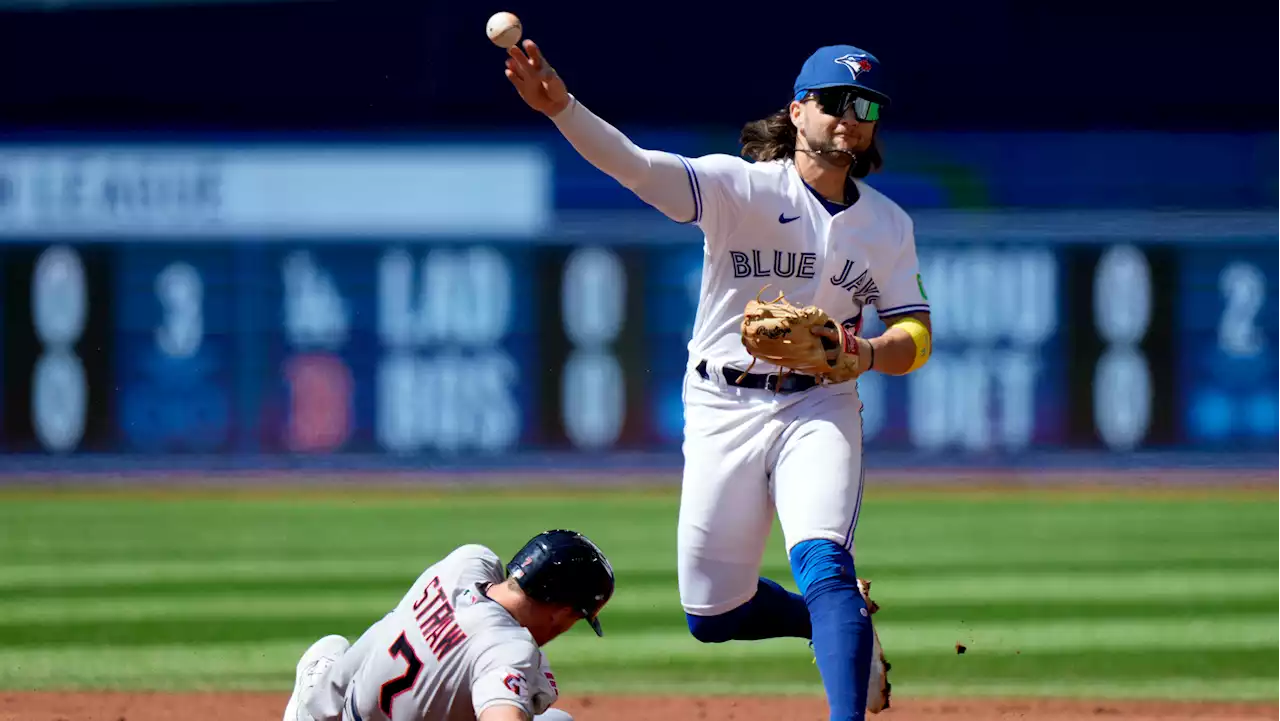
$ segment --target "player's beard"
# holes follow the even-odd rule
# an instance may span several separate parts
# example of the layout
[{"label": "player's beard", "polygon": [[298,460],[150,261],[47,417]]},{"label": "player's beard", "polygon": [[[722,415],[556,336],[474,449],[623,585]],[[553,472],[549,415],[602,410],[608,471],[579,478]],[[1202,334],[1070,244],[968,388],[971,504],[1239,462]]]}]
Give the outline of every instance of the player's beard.
[{"label": "player's beard", "polygon": [[798,132],[803,138],[806,149],[800,152],[805,152],[838,168],[847,168],[853,165],[857,158],[857,152],[851,149],[839,148],[835,143],[834,136],[830,136],[823,141],[814,141],[804,129],[800,128]]}]

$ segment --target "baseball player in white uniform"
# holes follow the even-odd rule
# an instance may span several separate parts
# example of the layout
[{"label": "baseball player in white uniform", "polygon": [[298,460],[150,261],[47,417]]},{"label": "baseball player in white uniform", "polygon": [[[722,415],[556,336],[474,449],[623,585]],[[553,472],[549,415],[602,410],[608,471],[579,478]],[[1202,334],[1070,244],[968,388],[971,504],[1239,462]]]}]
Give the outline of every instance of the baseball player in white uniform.
[{"label": "baseball player in white uniform", "polygon": [[600,636],[599,612],[613,595],[614,570],[596,544],[574,531],[551,530],[532,538],[505,567],[491,550],[481,545],[463,545],[422,573],[396,607],[367,630],[354,644],[338,634],[324,637],[308,648],[297,665],[295,688],[283,716],[286,721],[573,721],[568,713],[551,707],[558,699],[558,686],[542,647],[584,618]]},{"label": "baseball player in white uniform", "polygon": [[[842,323],[843,351],[857,357],[856,373],[909,374],[922,366],[932,353],[929,305],[919,274],[912,220],[905,211],[862,180],[883,162],[875,136],[881,110],[890,104],[879,80],[879,61],[864,50],[848,45],[820,47],[803,64],[786,107],[743,128],[741,157],[717,153],[693,158],[641,148],[574,98],[532,40],[509,48],[505,73],[527,105],[546,115],[585,159],[675,222],[696,224],[704,233],[704,267],[683,392],[685,406],[684,469],[678,527],[679,591],[692,635],[703,642],[789,637],[810,638],[834,721],[860,718],[889,706],[888,670],[869,615],[876,610],[853,567],[854,538],[863,492],[861,406],[856,381],[831,383],[756,361],[744,346],[744,307],[767,285],[800,305],[814,305]],[[799,595],[758,574],[776,508]],[[887,330],[876,338],[859,337],[865,306],[875,307]],[[698,104],[710,97],[696,90],[672,101]]]}]

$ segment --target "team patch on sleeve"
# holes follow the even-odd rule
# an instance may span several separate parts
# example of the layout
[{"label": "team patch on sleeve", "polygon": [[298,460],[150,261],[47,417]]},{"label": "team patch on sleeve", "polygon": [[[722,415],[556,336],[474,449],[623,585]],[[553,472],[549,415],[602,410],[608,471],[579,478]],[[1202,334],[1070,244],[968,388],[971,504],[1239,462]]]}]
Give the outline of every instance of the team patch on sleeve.
[{"label": "team patch on sleeve", "polygon": [[487,671],[475,680],[472,691],[474,709],[478,717],[487,707],[503,704],[517,706],[534,716],[532,705],[533,689],[526,672],[511,666],[501,666]]}]

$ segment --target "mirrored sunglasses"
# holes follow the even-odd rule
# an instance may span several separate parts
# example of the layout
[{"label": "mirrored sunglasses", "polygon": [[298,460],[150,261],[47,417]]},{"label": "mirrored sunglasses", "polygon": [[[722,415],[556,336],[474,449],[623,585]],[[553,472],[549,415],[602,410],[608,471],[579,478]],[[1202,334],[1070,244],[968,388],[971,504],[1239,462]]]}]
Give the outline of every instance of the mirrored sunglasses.
[{"label": "mirrored sunglasses", "polygon": [[842,117],[852,106],[856,118],[860,121],[876,121],[880,119],[880,103],[859,95],[856,89],[840,87],[834,87],[810,91],[807,96],[814,99],[823,113],[837,117]]}]

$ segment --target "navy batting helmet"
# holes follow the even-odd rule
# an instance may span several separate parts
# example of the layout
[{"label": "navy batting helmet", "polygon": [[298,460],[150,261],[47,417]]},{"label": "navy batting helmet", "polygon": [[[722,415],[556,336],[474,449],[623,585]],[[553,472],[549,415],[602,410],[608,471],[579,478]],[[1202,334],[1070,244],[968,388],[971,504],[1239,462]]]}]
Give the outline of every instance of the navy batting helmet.
[{"label": "navy batting helmet", "polygon": [[519,550],[505,568],[528,597],[547,603],[570,606],[581,613],[599,637],[603,635],[597,614],[611,597],[614,590],[614,575],[611,565],[599,547],[580,533],[569,530],[549,530],[534,537]]}]

